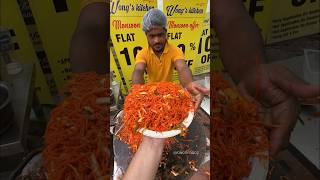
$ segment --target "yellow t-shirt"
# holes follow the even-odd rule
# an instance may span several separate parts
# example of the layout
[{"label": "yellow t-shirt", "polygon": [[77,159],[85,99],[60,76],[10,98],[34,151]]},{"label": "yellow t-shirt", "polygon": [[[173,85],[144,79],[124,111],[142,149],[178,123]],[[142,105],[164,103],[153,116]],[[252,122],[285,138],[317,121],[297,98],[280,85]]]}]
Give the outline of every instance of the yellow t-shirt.
[{"label": "yellow t-shirt", "polygon": [[148,81],[151,82],[161,82],[165,81],[169,82],[172,81],[172,77],[174,66],[174,62],[179,59],[183,59],[184,61],[184,56],[182,50],[177,47],[169,43],[166,43],[165,48],[160,58],[160,60],[153,51],[151,47],[147,47],[138,52],[136,59],[135,64],[142,62],[146,64],[146,66],[148,77]]},{"label": "yellow t-shirt", "polygon": [[102,2],[106,2],[107,4],[107,0],[82,0],[81,5],[81,9],[85,7],[90,4],[95,3]]}]

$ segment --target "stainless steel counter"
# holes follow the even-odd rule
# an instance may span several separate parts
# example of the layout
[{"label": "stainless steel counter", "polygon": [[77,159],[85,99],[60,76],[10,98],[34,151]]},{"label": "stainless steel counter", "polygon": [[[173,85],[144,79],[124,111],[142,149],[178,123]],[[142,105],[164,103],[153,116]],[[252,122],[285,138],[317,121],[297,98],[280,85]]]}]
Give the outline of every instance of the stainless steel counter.
[{"label": "stainless steel counter", "polygon": [[26,151],[26,136],[29,123],[29,118],[31,109],[31,105],[33,97],[34,85],[34,68],[33,64],[30,63],[26,64],[22,64],[23,68],[22,72],[18,74],[14,75],[9,75],[5,74],[6,70],[5,69],[1,69],[2,76],[3,80],[7,82],[11,86],[12,92],[12,104],[14,111],[13,123],[9,129],[2,135],[0,137],[0,157],[10,156],[11,155],[24,152]]}]

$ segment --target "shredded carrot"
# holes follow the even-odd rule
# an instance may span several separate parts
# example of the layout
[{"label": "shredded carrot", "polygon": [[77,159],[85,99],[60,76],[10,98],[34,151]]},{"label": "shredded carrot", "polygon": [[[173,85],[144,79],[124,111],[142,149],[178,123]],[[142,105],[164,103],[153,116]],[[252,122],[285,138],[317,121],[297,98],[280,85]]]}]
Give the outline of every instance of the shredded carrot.
[{"label": "shredded carrot", "polygon": [[131,149],[135,152],[141,141],[142,135],[137,130],[141,128],[145,128],[151,130],[161,132],[181,128],[181,123],[188,115],[189,111],[193,111],[194,107],[194,103],[188,92],[184,90],[181,86],[170,82],[161,82],[157,83],[150,83],[142,85],[133,85],[131,92],[125,99],[124,108],[124,118],[123,120],[124,128],[118,133],[121,140],[130,145]]},{"label": "shredded carrot", "polygon": [[[50,120],[44,136],[45,142],[45,147],[43,153],[44,165],[48,174],[48,178],[53,180],[68,179],[87,179],[91,180],[98,179],[104,176],[110,177],[111,173],[109,148],[111,140],[108,134],[109,120],[108,122],[109,112],[109,108],[107,104],[100,104],[96,102],[98,98],[107,97],[108,93],[107,83],[102,83],[106,76],[101,76],[94,73],[83,73],[79,74],[74,74],[72,78],[65,87],[63,93],[70,95],[52,111]],[[93,163],[93,157],[96,158]]]},{"label": "shredded carrot", "polygon": [[254,155],[262,159],[262,153],[268,150],[269,146],[267,134],[267,130],[260,118],[259,115],[258,109],[255,104],[241,96],[238,91],[227,82],[220,73],[214,72],[213,75],[213,83],[211,87],[211,98],[212,96],[211,107],[213,110],[211,125],[212,129],[211,134],[211,140],[212,144],[211,149],[211,159],[213,162],[213,172],[211,175],[212,179],[219,180],[239,180],[250,175],[251,169],[251,162],[250,160]]}]

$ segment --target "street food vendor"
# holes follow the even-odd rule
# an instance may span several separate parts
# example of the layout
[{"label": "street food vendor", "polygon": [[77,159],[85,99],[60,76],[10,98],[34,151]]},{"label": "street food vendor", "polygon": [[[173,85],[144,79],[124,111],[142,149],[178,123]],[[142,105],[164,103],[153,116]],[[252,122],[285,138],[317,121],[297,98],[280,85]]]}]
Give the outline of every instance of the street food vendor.
[{"label": "street food vendor", "polygon": [[167,23],[167,19],[164,13],[157,9],[151,9],[144,15],[142,23],[142,30],[144,31],[148,41],[148,47],[143,48],[137,55],[136,58],[135,67],[132,76],[132,80],[133,84],[140,84],[144,83],[144,74],[145,70],[147,71],[149,82],[155,82],[172,81],[172,74],[175,67],[179,75],[179,80],[182,86],[186,88],[189,93],[194,96],[195,101],[195,108],[198,108],[203,98],[203,94],[208,94],[209,90],[192,81],[193,80],[191,71],[185,62],[185,59],[182,50],[170,43],[167,39],[167,31],[166,27]]}]

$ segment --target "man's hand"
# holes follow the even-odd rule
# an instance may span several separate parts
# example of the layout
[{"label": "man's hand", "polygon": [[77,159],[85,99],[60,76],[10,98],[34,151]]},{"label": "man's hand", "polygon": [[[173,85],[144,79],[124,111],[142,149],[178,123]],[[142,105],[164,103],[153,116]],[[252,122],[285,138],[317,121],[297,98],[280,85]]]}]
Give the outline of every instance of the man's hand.
[{"label": "man's hand", "polygon": [[194,82],[192,82],[187,85],[186,90],[192,95],[193,99],[195,102],[195,110],[196,112],[199,107],[203,99],[204,95],[205,94],[209,94],[210,92],[210,90],[201,86],[198,84]]},{"label": "man's hand", "polygon": [[109,73],[109,69],[107,65],[107,58],[109,58],[109,50],[107,46],[108,39],[111,35],[108,33],[109,25],[109,15],[107,9],[109,9],[109,3],[97,2],[88,5],[82,9],[78,20],[76,28],[73,34],[70,46],[70,56],[71,66],[72,72],[83,72],[94,71],[101,74]]},{"label": "man's hand", "polygon": [[196,112],[200,105],[204,96],[204,94],[209,94],[209,92],[210,90],[203,87],[193,82],[193,79],[191,71],[187,65],[184,60],[180,59],[175,61],[175,67],[179,74],[179,80],[181,84],[192,96],[195,102],[195,110]]},{"label": "man's hand", "polygon": [[298,99],[311,98],[315,98],[320,95],[320,86],[309,85],[300,80],[296,77],[287,69],[279,65],[269,64],[263,64],[254,68],[253,68],[245,74],[239,82],[238,87],[241,93],[256,103],[266,111],[264,118],[267,124],[271,124],[270,135],[270,142],[271,144],[270,155],[274,156],[275,155],[289,144],[290,134],[294,127],[298,117],[299,111],[299,106]]}]

